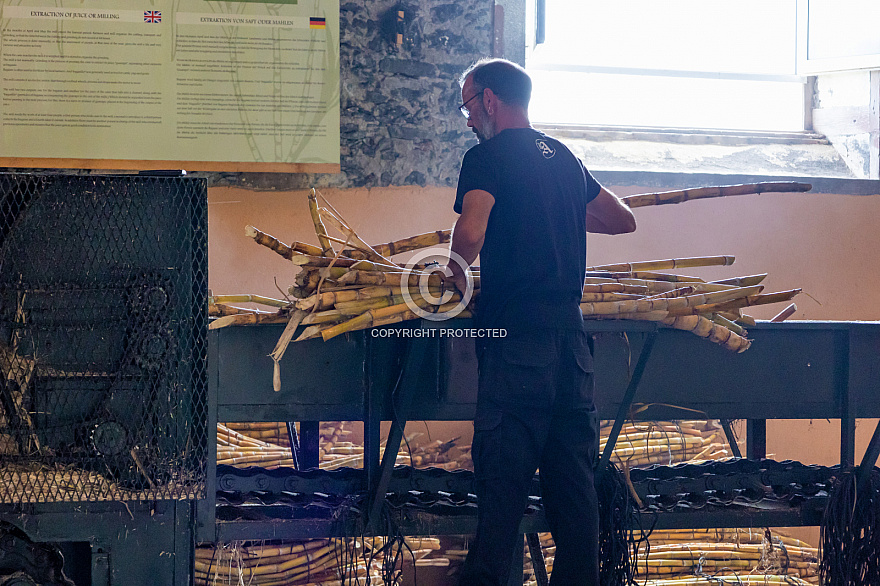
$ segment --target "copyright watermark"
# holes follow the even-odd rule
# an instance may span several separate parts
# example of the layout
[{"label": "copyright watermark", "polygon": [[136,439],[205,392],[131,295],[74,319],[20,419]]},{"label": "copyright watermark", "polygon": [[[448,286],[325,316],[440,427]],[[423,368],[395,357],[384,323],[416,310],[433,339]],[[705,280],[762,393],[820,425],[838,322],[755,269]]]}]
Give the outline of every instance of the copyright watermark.
[{"label": "copyright watermark", "polygon": [[399,328],[389,328],[375,328],[371,330],[372,337],[377,338],[403,337],[418,338],[502,338],[507,337],[507,330],[502,328],[433,328],[421,329]]},{"label": "copyright watermark", "polygon": [[[424,319],[432,321],[443,321],[456,317],[466,308],[474,294],[474,280],[468,264],[459,254],[447,249],[429,248],[417,252],[406,266],[401,281],[403,298],[408,308],[415,314]],[[456,263],[465,275],[466,287],[456,305],[449,307],[456,293],[451,289],[444,290],[436,285],[431,285],[431,276],[438,275],[440,283],[453,276],[448,264],[452,262]],[[419,292],[414,298],[410,282],[416,277],[417,284],[414,288]],[[439,296],[434,293],[441,291]]]}]

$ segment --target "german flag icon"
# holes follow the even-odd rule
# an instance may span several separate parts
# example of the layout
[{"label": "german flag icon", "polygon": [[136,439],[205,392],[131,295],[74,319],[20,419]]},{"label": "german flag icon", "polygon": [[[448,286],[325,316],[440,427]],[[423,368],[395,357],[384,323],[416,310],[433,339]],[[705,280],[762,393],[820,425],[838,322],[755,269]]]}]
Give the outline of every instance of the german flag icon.
[{"label": "german flag icon", "polygon": [[310,29],[326,29],[326,19],[323,17],[310,17],[309,21]]}]

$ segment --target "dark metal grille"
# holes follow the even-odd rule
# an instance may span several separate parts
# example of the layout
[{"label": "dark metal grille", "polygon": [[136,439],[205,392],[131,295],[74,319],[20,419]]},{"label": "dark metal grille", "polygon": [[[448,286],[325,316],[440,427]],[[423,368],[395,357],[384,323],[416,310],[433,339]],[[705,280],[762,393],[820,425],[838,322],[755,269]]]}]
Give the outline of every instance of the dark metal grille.
[{"label": "dark metal grille", "polygon": [[200,179],[128,176],[66,176],[0,174],[0,503],[99,500],[146,500],[203,497],[207,448],[207,222],[205,181]]}]

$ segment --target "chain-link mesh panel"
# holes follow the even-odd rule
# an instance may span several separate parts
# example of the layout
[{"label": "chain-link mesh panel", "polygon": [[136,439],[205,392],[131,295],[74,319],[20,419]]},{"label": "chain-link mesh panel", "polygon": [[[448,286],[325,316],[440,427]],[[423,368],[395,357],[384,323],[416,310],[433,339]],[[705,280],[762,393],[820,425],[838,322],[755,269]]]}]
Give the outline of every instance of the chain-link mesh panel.
[{"label": "chain-link mesh panel", "polygon": [[0,503],[63,501],[182,499],[203,497],[207,446],[207,222],[205,182],[197,179],[124,176],[49,176],[0,173]]}]

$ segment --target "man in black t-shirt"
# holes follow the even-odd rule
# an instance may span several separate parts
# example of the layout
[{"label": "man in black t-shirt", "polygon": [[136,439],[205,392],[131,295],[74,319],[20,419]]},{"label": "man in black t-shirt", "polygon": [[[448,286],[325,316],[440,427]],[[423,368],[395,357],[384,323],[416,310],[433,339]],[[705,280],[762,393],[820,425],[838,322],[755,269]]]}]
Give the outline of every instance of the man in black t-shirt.
[{"label": "man in black t-shirt", "polygon": [[[463,161],[454,209],[460,216],[453,231],[451,249],[470,264],[480,255],[480,293],[475,320],[480,328],[506,329],[507,337],[478,340],[479,389],[473,448],[479,524],[463,570],[461,585],[507,584],[514,553],[523,546],[517,530],[526,506],[533,474],[540,467],[541,491],[546,517],[557,545],[551,585],[598,585],[598,512],[592,473],[599,449],[591,350],[579,307],[586,265],[586,231],[613,234],[635,231],[634,215],[617,197],[599,185],[583,165],[562,143],[531,128],[527,112],[532,82],[524,70],[511,62],[497,59],[481,61],[462,74],[462,112],[481,143],[467,151]],[[452,279],[461,291],[466,291],[462,268],[451,262]]]}]

